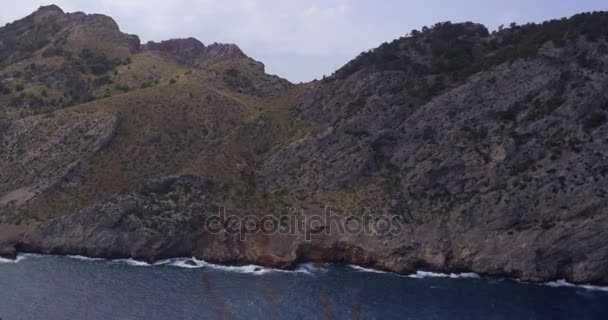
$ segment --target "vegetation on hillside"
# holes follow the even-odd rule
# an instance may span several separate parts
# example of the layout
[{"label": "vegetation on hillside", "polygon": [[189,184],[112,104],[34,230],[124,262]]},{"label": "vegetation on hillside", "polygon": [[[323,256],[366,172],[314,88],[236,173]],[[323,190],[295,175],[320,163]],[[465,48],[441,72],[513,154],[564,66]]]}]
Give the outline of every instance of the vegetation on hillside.
[{"label": "vegetation on hillside", "polygon": [[[420,74],[434,74],[445,73],[457,78],[462,78],[477,72],[508,61],[535,56],[542,45],[551,41],[557,46],[562,46],[565,42],[584,36],[589,42],[608,37],[608,12],[594,12],[577,14],[567,19],[550,20],[539,24],[531,23],[520,26],[513,24],[508,28],[502,28],[490,34],[485,27],[471,23],[454,23],[448,22],[438,23],[429,28],[425,27],[420,31],[414,30],[407,36],[382,45],[375,49],[362,53],[325,80],[342,79],[365,68],[373,68],[379,70],[400,70]],[[419,57],[429,55],[431,59],[425,60]]]}]

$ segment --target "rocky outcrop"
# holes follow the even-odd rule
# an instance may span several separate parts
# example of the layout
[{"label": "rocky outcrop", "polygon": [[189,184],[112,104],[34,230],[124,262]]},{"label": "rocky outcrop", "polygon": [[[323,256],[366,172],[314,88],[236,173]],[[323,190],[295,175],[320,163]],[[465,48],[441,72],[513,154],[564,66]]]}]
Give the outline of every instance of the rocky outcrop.
[{"label": "rocky outcrop", "polygon": [[[478,216],[453,214],[445,218],[415,225],[405,224],[399,233],[386,234],[371,226],[368,233],[339,233],[335,225],[324,223],[317,225],[304,223],[293,233],[248,234],[229,232],[230,225],[217,232],[210,232],[207,218],[218,215],[219,205],[227,203],[222,199],[223,185],[213,179],[191,176],[171,176],[151,181],[137,191],[115,196],[80,212],[41,223],[9,246],[4,245],[4,252],[9,253],[16,248],[22,251],[56,254],[73,254],[109,258],[124,258],[131,257],[151,262],[165,258],[191,256],[219,263],[251,263],[282,268],[291,268],[303,261],[327,261],[358,264],[401,273],[413,272],[420,269],[447,272],[472,271],[488,275],[507,275],[529,281],[544,281],[563,278],[578,283],[608,283],[604,270],[608,266],[604,245],[607,239],[603,227],[606,218],[580,219],[545,230],[529,229],[516,232],[487,227]],[[321,213],[319,208],[309,207],[300,214],[307,216]],[[224,208],[226,215],[242,216],[238,209]],[[504,216],[505,221],[512,218]]]},{"label": "rocky outcrop", "polygon": [[163,41],[159,43],[151,41],[144,45],[142,49],[166,53],[180,63],[189,66],[193,66],[203,54],[205,51],[205,46],[198,40],[194,38],[188,38],[184,39],[174,39]]},{"label": "rocky outcrop", "polygon": [[[190,37],[185,39],[173,39],[162,41],[158,43],[151,41],[143,46],[143,50],[149,50],[166,54],[180,63],[192,67],[202,67],[229,61],[242,59],[253,60],[248,57],[241,51],[239,47],[233,44],[223,44],[217,43],[207,46],[195,38]],[[257,61],[262,66],[261,70],[263,73],[263,65]]]},{"label": "rocky outcrop", "polygon": [[97,113],[87,114],[64,112],[51,117],[40,116],[22,119],[12,123],[10,127],[0,135],[0,160],[2,164],[0,177],[0,210],[5,213],[4,218],[10,218],[13,210],[20,207],[38,195],[48,191],[59,185],[73,183],[77,178],[74,174],[78,167],[84,165],[89,158],[111,141],[118,127],[118,119],[115,114]]},{"label": "rocky outcrop", "polygon": [[66,47],[78,50],[86,49],[107,55],[113,58],[126,58],[131,53],[138,51],[140,46],[140,41],[138,36],[126,34],[121,32],[116,22],[111,18],[107,16],[99,14],[86,14],[79,12],[68,14],[69,27],[67,28],[68,36],[66,40]]},{"label": "rocky outcrop", "polygon": [[71,215],[58,218],[39,224],[34,232],[27,236],[25,241],[18,245],[22,250],[40,252],[61,254],[74,253],[96,257],[133,257],[150,261],[164,257],[187,256],[193,252],[197,233],[203,229],[204,214],[210,214],[212,201],[216,201],[222,186],[212,179],[190,176],[170,176],[151,181],[139,190],[125,194],[117,195],[105,200],[94,206]]},{"label": "rocky outcrop", "polygon": [[210,65],[222,62],[231,60],[246,59],[251,61],[255,61],[256,65],[261,65],[261,71],[264,72],[263,64],[252,59],[246,56],[237,45],[231,44],[213,43],[207,47],[198,63],[203,66],[206,65]]},{"label": "rocky outcrop", "polygon": [[147,50],[159,53],[181,64],[199,71],[201,76],[207,81],[216,83],[221,86],[228,86],[231,90],[255,96],[275,96],[280,95],[292,87],[290,82],[275,75],[266,74],[264,64],[245,55],[237,45],[233,44],[214,43],[206,47],[200,41],[194,38],[186,39],[172,39],[158,43],[150,42],[143,46],[143,50]]}]

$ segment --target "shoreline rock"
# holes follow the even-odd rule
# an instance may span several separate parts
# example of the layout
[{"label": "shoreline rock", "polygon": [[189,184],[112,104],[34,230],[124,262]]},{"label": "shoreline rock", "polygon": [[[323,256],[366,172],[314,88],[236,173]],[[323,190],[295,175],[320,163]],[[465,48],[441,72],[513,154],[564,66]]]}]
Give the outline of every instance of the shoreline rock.
[{"label": "shoreline rock", "polygon": [[13,246],[5,245],[0,245],[0,258],[3,258],[12,260],[16,260],[17,256],[17,252],[15,248]]}]

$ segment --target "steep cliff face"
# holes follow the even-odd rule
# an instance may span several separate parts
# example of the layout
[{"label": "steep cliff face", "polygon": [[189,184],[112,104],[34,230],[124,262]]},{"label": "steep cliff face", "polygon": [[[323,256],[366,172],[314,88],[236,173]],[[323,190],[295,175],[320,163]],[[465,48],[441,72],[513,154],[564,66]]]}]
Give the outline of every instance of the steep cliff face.
[{"label": "steep cliff face", "polygon": [[[606,118],[608,113],[608,14],[604,13],[583,14],[538,25],[517,26],[492,33],[475,23],[441,23],[366,52],[324,80],[296,86],[283,79],[265,73],[263,64],[248,57],[236,45],[214,44],[207,46],[193,38],[141,45],[104,16],[63,13],[58,7],[47,7],[0,30],[0,40],[15,50],[0,50],[0,119],[0,253],[14,254],[15,249],[52,253],[73,253],[107,257],[134,257],[150,260],[186,254],[225,263],[254,262],[288,268],[305,259],[357,263],[400,272],[425,269],[507,275],[534,281],[564,278],[574,282],[608,283],[608,159]],[[268,214],[282,222],[292,207],[308,218],[330,207],[344,220],[368,224],[383,217],[400,220],[401,232],[338,233],[327,220],[316,226],[303,225],[293,234],[250,235],[244,242],[241,234],[207,232],[205,222],[222,208],[237,216]],[[37,43],[11,42],[11,35],[30,32],[37,29]],[[52,20],[58,28],[42,28]]]},{"label": "steep cliff face", "polygon": [[[313,133],[270,156],[258,173],[258,182],[272,190],[281,190],[285,186],[298,186],[287,191],[300,201],[331,204],[352,212],[365,208],[374,212],[389,212],[403,216],[413,229],[428,230],[428,224],[436,225],[432,238],[416,232],[411,238],[433,252],[431,256],[421,253],[419,258],[440,270],[453,265],[489,272],[492,267],[522,276],[560,274],[579,280],[580,274],[605,268],[607,262],[606,233],[596,226],[607,224],[608,210],[606,168],[608,153],[603,147],[608,130],[604,123],[608,106],[608,64],[605,38],[596,39],[582,33],[564,40],[569,29],[565,25],[554,41],[540,41],[531,45],[530,52],[516,53],[505,62],[500,61],[502,46],[482,48],[489,43],[504,43],[513,32],[540,33],[534,25],[490,35],[477,25],[445,25],[382,47],[353,61],[314,91],[293,111],[314,125]],[[453,39],[454,60],[436,55],[445,51],[432,48],[436,38]],[[587,276],[606,279],[599,273],[590,272]]]}]

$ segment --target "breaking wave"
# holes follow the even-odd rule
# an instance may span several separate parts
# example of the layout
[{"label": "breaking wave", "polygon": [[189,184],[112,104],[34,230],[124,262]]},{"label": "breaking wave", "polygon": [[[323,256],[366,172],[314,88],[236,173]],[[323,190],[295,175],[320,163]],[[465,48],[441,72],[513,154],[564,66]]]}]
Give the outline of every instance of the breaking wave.
[{"label": "breaking wave", "polygon": [[16,258],[17,259],[11,259],[1,258],[0,256],[0,263],[13,264],[18,263],[24,260],[32,258],[43,257],[43,256],[44,255],[24,253],[26,254],[18,254]]},{"label": "breaking wave", "polygon": [[581,288],[589,290],[600,291],[608,292],[608,286],[597,286],[584,284],[580,285],[574,284],[562,279],[562,280],[551,281],[549,282],[544,283],[544,285],[552,287],[564,287]]},{"label": "breaking wave", "polygon": [[78,255],[68,255],[67,258],[83,261],[104,261],[107,259],[99,258],[94,258]]},{"label": "breaking wave", "polygon": [[[211,263],[194,258],[178,258],[161,260],[154,263],[150,263],[133,259],[113,259],[94,258],[77,255],[69,255],[63,257],[87,262],[102,261],[125,264],[130,266],[139,267],[166,266],[193,269],[206,268],[228,272],[258,275],[268,274],[272,272],[293,273],[299,273],[311,275],[328,272],[327,264],[302,263],[296,270],[288,270],[268,268],[257,265],[230,266]],[[432,278],[471,279],[478,279],[482,277],[474,273],[440,273],[424,271],[417,271],[416,273],[407,275],[396,275],[415,279]],[[579,288],[588,290],[608,292],[608,286],[599,286],[584,284],[574,284],[562,279],[541,284],[550,287],[560,287]],[[16,259],[0,258],[0,264],[16,264],[28,259],[44,257],[49,255],[25,253],[17,255]],[[360,272],[386,274],[393,273],[369,268],[356,265],[348,265],[348,267]],[[523,282],[516,279],[516,281]]]},{"label": "breaking wave", "polygon": [[358,271],[363,272],[373,273],[386,274],[390,272],[388,272],[374,269],[366,268],[356,265],[348,265],[349,267]]},{"label": "breaking wave", "polygon": [[412,278],[420,279],[425,278],[448,278],[457,279],[462,278],[477,279],[481,278],[478,274],[472,273],[439,273],[423,271],[418,271],[414,274],[406,275],[407,277]]}]

